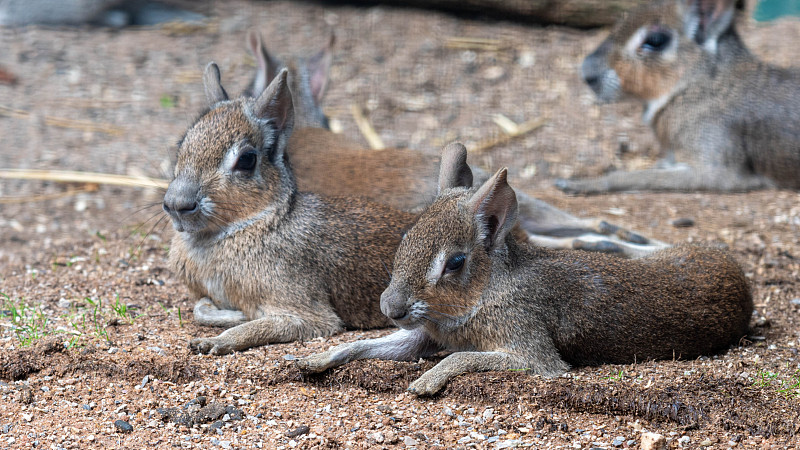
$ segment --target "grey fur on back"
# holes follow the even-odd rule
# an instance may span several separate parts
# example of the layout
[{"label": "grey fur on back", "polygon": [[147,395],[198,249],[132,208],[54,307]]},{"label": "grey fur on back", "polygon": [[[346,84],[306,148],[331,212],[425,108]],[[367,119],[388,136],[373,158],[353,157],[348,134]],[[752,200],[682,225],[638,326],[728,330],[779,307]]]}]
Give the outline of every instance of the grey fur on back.
[{"label": "grey fur on back", "polygon": [[665,157],[656,168],[641,171],[612,173],[598,179],[576,180],[558,180],[555,184],[565,192],[587,194],[625,190],[684,191],[744,191],[775,187],[800,189],[800,81],[800,69],[779,68],[759,61],[744,46],[735,28],[735,18],[739,12],[735,0],[665,0],[645,5],[627,15],[598,49],[586,58],[582,66],[583,77],[602,101],[612,101],[627,95],[645,101],[644,119],[653,127]]}]

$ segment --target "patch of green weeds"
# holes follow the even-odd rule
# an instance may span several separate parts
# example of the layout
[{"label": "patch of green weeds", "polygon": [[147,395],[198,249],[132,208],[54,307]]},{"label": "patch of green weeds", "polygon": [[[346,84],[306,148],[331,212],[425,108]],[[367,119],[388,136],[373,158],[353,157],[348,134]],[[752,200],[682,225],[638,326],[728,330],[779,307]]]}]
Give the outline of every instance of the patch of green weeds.
[{"label": "patch of green weeds", "polygon": [[779,373],[759,368],[753,378],[753,387],[761,389],[773,389],[778,393],[787,397],[796,398],[800,398],[800,369],[795,370],[787,379],[782,378]]},{"label": "patch of green weeds", "polygon": [[119,294],[116,294],[114,303],[110,307],[117,316],[129,324],[133,324],[136,318],[140,317],[140,315],[134,316],[133,311],[130,311],[126,303],[120,301]]},{"label": "patch of green weeds", "polygon": [[612,381],[621,381],[625,378],[625,374],[623,369],[619,369],[618,371],[614,371],[612,370],[610,375],[602,378],[604,379]]},{"label": "patch of green weeds", "polygon": [[82,323],[84,334],[87,329],[91,330],[96,337],[109,341],[108,332],[106,328],[106,322],[103,316],[102,309],[102,298],[93,299],[86,296],[85,301],[90,309],[89,314],[89,322],[87,328],[86,313],[82,314]]},{"label": "patch of green weeds", "polygon": [[176,107],[177,103],[177,97],[173,95],[169,95],[165,94],[160,97],[160,98],[159,102],[162,108],[169,109]]},{"label": "patch of green weeds", "polygon": [[[162,302],[157,301],[156,303],[168,317],[169,316],[171,315],[173,311],[171,308],[168,308],[161,303]],[[183,328],[184,326],[182,315],[182,311],[180,307],[177,307],[177,315],[180,327]]]},{"label": "patch of green weeds", "polygon": [[10,320],[12,329],[21,346],[29,346],[37,340],[50,334],[48,330],[48,325],[49,319],[42,311],[41,306],[33,306],[26,303],[24,299],[12,300],[7,294],[0,292],[2,299],[2,316]]}]

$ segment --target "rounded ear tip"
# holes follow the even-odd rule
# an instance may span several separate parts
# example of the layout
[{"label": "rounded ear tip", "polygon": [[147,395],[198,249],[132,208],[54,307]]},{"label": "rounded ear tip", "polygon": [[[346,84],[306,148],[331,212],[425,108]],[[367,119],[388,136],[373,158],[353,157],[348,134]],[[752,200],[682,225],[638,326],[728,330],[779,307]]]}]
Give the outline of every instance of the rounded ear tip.
[{"label": "rounded ear tip", "polygon": [[219,73],[220,71],[218,65],[214,62],[213,61],[208,63],[204,71],[207,73],[214,72]]},{"label": "rounded ear tip", "polygon": [[466,147],[460,142],[452,142],[446,145],[442,151],[442,153],[448,153],[462,154],[466,155],[467,151]]}]

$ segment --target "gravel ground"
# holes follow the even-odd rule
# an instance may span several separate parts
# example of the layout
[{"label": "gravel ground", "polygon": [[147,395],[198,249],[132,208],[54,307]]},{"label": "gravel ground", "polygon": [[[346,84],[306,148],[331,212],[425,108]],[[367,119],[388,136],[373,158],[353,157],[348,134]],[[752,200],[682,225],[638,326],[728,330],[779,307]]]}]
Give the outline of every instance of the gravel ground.
[{"label": "gravel ground", "polygon": [[[501,134],[492,117],[499,113],[518,123],[546,117],[543,129],[470,158],[487,169],[510,165],[513,185],[576,214],[604,218],[669,242],[711,242],[729,245],[751,280],[757,309],[750,338],[723,354],[692,360],[577,368],[557,379],[497,372],[460,376],[435,398],[419,399],[404,392],[407,383],[435,364],[438,358],[410,363],[360,361],[318,376],[303,377],[290,361],[343,342],[386,334],[391,330],[355,331],[309,342],[274,345],[221,357],[192,355],[187,340],[219,332],[192,323],[193,300],[165,265],[171,231],[159,211],[161,193],[156,190],[18,180],[0,181],[0,290],[5,296],[0,334],[0,448],[39,448],[383,448],[638,447],[645,432],[661,433],[672,448],[783,448],[797,446],[800,387],[797,321],[799,312],[800,194],[785,190],[736,195],[680,194],[621,194],[584,198],[564,196],[550,186],[555,177],[599,174],[611,169],[651,165],[658,150],[648,129],[639,123],[639,104],[598,105],[575,73],[582,57],[601,41],[605,32],[475,21],[424,11],[233,0],[208,7],[211,23],[198,27],[129,28],[124,30],[31,28],[0,30],[0,67],[17,77],[17,84],[0,84],[0,167],[76,170],[163,177],[175,142],[205,104],[199,75],[206,62],[216,60],[231,91],[245,87],[254,66],[243,46],[248,29],[258,28],[277,54],[305,54],[323,46],[331,29],[338,38],[325,110],[345,135],[362,142],[349,111],[351,103],[363,107],[386,144],[437,153],[443,143],[459,138],[469,147]],[[766,25],[744,24],[745,39],[756,54],[777,64],[788,65],[799,59],[800,23],[788,20]],[[694,226],[677,229],[671,220],[693,218]]]}]

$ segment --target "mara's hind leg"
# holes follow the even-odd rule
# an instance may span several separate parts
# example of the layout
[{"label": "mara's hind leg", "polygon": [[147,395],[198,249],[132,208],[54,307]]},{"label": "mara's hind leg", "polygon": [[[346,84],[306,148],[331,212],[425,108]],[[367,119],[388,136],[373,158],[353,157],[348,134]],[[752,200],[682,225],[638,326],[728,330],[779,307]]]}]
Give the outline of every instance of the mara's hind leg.
[{"label": "mara's hind leg", "polygon": [[245,315],[242,311],[236,310],[220,309],[207,297],[202,297],[196,304],[193,311],[195,322],[201,325],[228,328],[234,327],[242,324],[248,321]]}]

